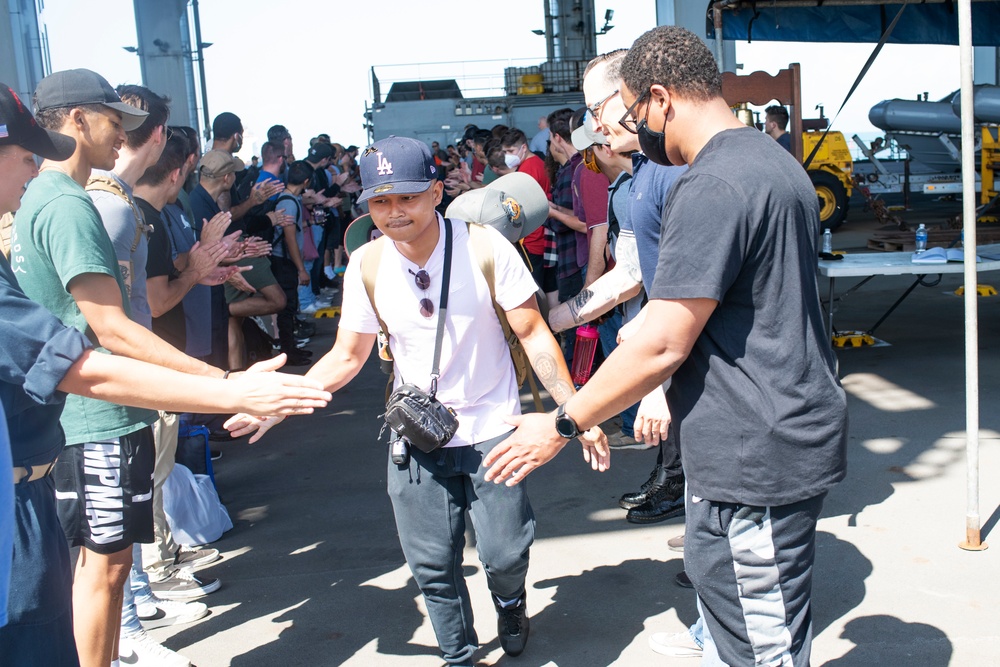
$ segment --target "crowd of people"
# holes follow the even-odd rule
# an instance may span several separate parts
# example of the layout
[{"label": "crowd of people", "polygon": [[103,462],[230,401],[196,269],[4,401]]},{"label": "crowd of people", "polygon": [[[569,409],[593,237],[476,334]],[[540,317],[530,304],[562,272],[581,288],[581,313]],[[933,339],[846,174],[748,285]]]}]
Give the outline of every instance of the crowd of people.
[{"label": "crowd of people", "polygon": [[[443,444],[424,445],[402,424],[391,428],[387,481],[401,544],[448,665],[471,665],[479,645],[461,565],[466,511],[472,518],[505,653],[524,652],[530,630],[525,584],[535,521],[523,480],[575,438],[593,470],[607,470],[611,449],[657,449],[649,478],[619,498],[627,521],[643,525],[685,515],[687,533],[666,545],[686,555],[677,583],[696,592],[700,619],[692,628],[651,635],[650,646],[663,655],[700,656],[705,665],[808,664],[811,638],[810,591],[816,522],[826,491],[843,477],[847,406],[824,334],[814,269],[818,223],[814,191],[802,168],[779,144],[788,119],[781,106],[768,108],[767,136],[741,124],[724,102],[716,62],[703,43],[684,29],[660,26],[631,46],[596,57],[583,74],[586,107],[557,109],[541,119],[532,138],[517,127],[467,128],[455,146],[390,136],[360,151],[319,134],[299,161],[288,129],[275,124],[249,166],[240,161],[244,125],[233,112],[217,115],[204,153],[195,130],[169,124],[169,100],[141,86],[112,87],[96,73],[76,69],[47,76],[34,92],[34,117],[5,85],[0,93],[0,177],[6,182],[0,213],[17,211],[10,236],[10,265],[0,263],[4,328],[18,329],[17,355],[4,368],[3,404],[9,425],[62,412],[61,431],[11,428],[17,507],[41,527],[18,534],[6,626],[0,629],[0,655],[31,656],[34,664],[73,665],[189,665],[187,659],[153,642],[143,628],[201,619],[208,609],[196,599],[218,589],[219,581],[193,573],[221,557],[216,549],[177,547],[162,507],[162,491],[177,449],[179,413],[236,412],[224,428],[255,441],[289,414],[309,413],[355,377],[376,347],[395,372],[391,389],[444,405],[458,422]],[[503,183],[512,172],[529,177],[548,201],[543,224],[527,226],[515,244],[492,228],[445,216],[453,200],[481,190],[498,190],[497,215],[520,229],[527,213]],[[516,343],[557,409],[522,417],[513,351]],[[343,292],[334,348],[314,362],[304,346],[312,333],[308,318]],[[163,386],[120,390],[104,377],[140,372],[127,363],[155,365]],[[574,359],[578,327],[596,325],[601,345],[595,361]],[[352,219],[366,213],[382,238],[352,247],[344,235]],[[595,381],[576,387],[570,373],[575,361],[596,367]],[[283,364],[309,367],[303,379],[273,372]],[[82,547],[72,583],[67,544]],[[37,661],[41,636],[51,654]]]}]

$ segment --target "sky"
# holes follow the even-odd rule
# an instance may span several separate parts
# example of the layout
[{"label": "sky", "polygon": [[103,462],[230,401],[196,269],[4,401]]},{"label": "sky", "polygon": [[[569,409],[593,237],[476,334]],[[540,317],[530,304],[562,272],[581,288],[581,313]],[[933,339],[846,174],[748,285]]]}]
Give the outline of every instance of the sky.
[{"label": "sky", "polygon": [[[498,76],[506,65],[537,64],[545,60],[545,40],[530,30],[544,27],[543,0],[505,0],[503,21],[487,17],[479,3],[466,0],[433,0],[416,4],[409,0],[370,0],[366,2],[287,0],[278,3],[259,0],[200,0],[202,40],[213,44],[204,52],[210,116],[229,110],[243,118],[248,146],[259,145],[271,124],[286,124],[294,137],[298,154],[303,154],[309,138],[324,131],[341,144],[366,144],[363,114],[370,97],[369,68],[416,63],[454,63],[454,71],[492,67],[478,61],[492,61]],[[75,0],[46,0],[44,13],[53,70],[83,67],[99,72],[112,83],[142,83],[138,58],[121,47],[137,45],[131,0],[101,0],[99,12],[92,3]],[[833,127],[850,138],[855,132],[868,139],[881,133],[868,122],[868,110],[883,99],[913,99],[926,92],[931,100],[940,99],[959,88],[959,56],[957,46],[887,45]],[[760,70],[774,73],[796,61],[802,66],[803,117],[817,117],[816,105],[824,105],[827,117],[833,116],[874,46],[870,44],[736,43],[736,58],[744,73]],[[630,46],[637,37],[656,24],[654,0],[595,1],[596,16],[603,17],[606,9],[614,9],[613,29],[596,40],[599,53]],[[535,128],[523,128],[530,136]]]}]

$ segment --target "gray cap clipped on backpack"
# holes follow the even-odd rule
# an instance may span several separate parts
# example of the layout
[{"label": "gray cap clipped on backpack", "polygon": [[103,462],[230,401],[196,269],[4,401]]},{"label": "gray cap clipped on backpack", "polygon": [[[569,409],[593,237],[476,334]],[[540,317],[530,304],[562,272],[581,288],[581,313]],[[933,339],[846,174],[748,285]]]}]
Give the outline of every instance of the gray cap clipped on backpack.
[{"label": "gray cap clipped on backpack", "polygon": [[529,174],[514,172],[501,177],[484,187],[464,192],[447,207],[446,217],[468,221],[495,228],[513,244],[538,229],[548,217],[549,209],[548,200],[543,189]]}]

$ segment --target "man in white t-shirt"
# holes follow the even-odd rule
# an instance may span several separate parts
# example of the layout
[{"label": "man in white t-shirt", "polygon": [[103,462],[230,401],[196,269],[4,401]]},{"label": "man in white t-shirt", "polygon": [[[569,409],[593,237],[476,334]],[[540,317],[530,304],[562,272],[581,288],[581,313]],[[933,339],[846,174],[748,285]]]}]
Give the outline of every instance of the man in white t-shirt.
[{"label": "man in white t-shirt", "polygon": [[[412,383],[427,391],[430,387],[445,258],[446,224],[451,226],[453,236],[450,281],[436,397],[458,414],[458,433],[444,447],[427,454],[412,446],[404,464],[388,463],[388,485],[403,553],[422,592],[444,658],[450,665],[472,665],[478,642],[462,568],[466,509],[471,515],[477,537],[477,546],[497,612],[499,641],[507,655],[521,654],[529,632],[525,601],[525,580],[535,520],[523,485],[501,486],[484,481],[483,458],[512,431],[505,417],[520,414],[519,393],[507,344],[490,297],[490,290],[470,244],[468,224],[457,220],[447,221],[434,211],[444,192],[432,155],[424,143],[406,137],[390,137],[367,148],[359,160],[364,188],[359,201],[368,203],[372,220],[384,236],[374,289],[374,302],[389,332],[389,346],[395,365],[395,384]],[[575,392],[559,347],[536,306],[534,281],[513,246],[495,229],[485,228],[494,253],[496,299],[521,342],[537,376],[559,405]],[[362,263],[374,245],[368,243],[353,252],[345,277],[341,320],[334,348],[315,364],[306,375],[321,381],[335,392],[357,375],[372,351],[380,325],[362,278]],[[609,461],[606,437],[597,428],[580,435],[585,457],[595,470],[605,470]],[[277,422],[239,415],[226,425],[237,435],[259,429],[253,440]]]}]

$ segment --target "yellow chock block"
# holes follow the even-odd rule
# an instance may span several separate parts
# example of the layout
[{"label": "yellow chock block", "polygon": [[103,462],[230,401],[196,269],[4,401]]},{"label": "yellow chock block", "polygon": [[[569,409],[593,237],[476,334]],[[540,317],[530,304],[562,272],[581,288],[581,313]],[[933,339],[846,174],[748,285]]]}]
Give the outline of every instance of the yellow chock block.
[{"label": "yellow chock block", "polygon": [[874,337],[867,333],[858,331],[850,331],[837,334],[832,337],[833,346],[840,348],[857,347],[876,345]]},{"label": "yellow chock block", "polygon": [[[977,285],[977,296],[986,297],[997,296],[998,292],[992,285]],[[961,286],[953,292],[958,296],[964,296],[964,286]]]},{"label": "yellow chock block", "polygon": [[331,306],[324,308],[318,309],[314,314],[314,318],[331,318],[339,316],[341,312],[341,306]]}]

